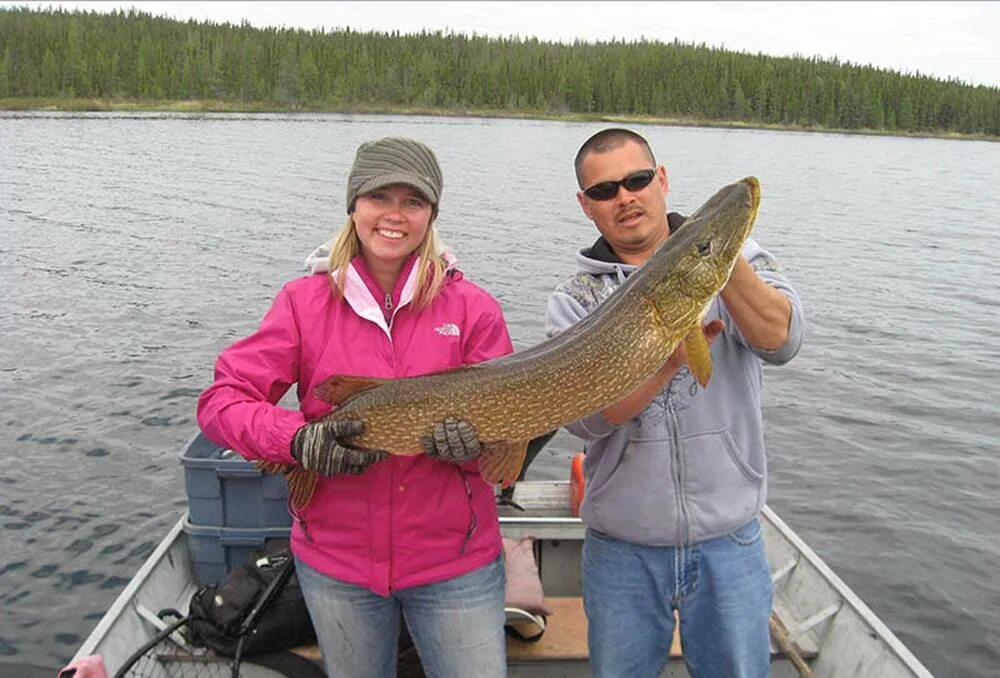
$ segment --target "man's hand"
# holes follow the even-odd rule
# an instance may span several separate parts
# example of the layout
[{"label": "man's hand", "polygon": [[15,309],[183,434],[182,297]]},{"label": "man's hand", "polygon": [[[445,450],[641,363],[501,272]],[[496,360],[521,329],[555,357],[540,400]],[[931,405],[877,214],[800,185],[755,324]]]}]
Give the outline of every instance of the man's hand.
[{"label": "man's hand", "polygon": [[388,458],[388,452],[354,448],[343,444],[341,439],[360,435],[365,428],[361,421],[320,421],[305,425],[296,432],[291,445],[292,456],[306,469],[324,476],[332,476],[339,473],[360,474],[370,465]]},{"label": "man's hand", "polygon": [[435,424],[432,436],[422,436],[421,441],[427,456],[454,464],[460,464],[478,458],[482,452],[482,448],[474,427],[468,422],[449,417]]}]

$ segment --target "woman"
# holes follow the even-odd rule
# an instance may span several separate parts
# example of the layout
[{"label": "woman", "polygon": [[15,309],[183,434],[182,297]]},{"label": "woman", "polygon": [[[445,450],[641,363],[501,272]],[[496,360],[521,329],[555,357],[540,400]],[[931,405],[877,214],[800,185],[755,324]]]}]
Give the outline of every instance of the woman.
[{"label": "woman", "polygon": [[[334,374],[394,379],[422,375],[502,356],[514,350],[497,300],[464,278],[441,246],[434,228],[443,182],[436,156],[425,144],[407,138],[386,138],[361,144],[347,180],[347,221],[331,245],[328,267],[283,286],[256,332],[225,349],[217,360],[215,382],[199,396],[198,421],[207,437],[253,460],[298,465],[320,476],[306,505],[294,511],[291,540],[297,571],[330,677],[394,677],[402,611],[428,676],[505,676],[503,578],[500,535],[493,490],[478,474],[479,442],[471,425],[454,419],[440,422],[425,443],[426,455],[402,456],[350,447],[349,438],[363,430],[363,422],[311,423],[329,412],[332,405],[315,397],[313,388]],[[297,384],[300,412],[276,405],[292,384]]]}]

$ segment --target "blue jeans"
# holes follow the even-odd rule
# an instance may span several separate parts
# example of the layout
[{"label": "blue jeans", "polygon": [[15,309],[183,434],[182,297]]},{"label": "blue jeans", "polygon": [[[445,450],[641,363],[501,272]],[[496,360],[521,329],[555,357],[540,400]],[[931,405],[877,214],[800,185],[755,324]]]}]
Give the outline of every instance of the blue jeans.
[{"label": "blue jeans", "polygon": [[505,579],[502,558],[498,559],[470,573],[449,580],[395,591],[388,597],[382,597],[363,587],[333,579],[296,560],[296,572],[316,631],[328,678],[395,678],[402,611],[427,678],[506,677],[504,593]]},{"label": "blue jeans", "polygon": [[768,619],[772,608],[773,589],[758,520],[753,521],[727,535],[684,547],[636,545],[588,529],[583,547],[582,573],[591,668],[595,678],[652,678],[660,676],[668,660],[674,629],[674,609],[679,612],[681,641],[688,671],[693,678],[763,678],[768,676],[770,660]]}]

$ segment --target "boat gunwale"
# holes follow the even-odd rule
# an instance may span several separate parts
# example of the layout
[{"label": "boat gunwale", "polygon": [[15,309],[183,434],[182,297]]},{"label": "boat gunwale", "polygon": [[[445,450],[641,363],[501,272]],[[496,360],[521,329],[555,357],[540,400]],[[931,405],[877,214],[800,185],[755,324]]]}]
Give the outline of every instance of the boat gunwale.
[{"label": "boat gunwale", "polygon": [[74,660],[93,654],[115,624],[121,620],[122,615],[135,600],[151,575],[167,555],[176,547],[188,514],[184,510],[167,534],[141,566],[126,586],[113,602],[96,626],[86,638],[74,656]]},{"label": "boat gunwale", "polygon": [[933,675],[874,612],[820,557],[806,542],[771,509],[768,504],[761,509],[761,515],[817,572],[823,580],[829,584],[846,604],[862,619],[895,654],[897,658],[921,678],[933,678]]}]

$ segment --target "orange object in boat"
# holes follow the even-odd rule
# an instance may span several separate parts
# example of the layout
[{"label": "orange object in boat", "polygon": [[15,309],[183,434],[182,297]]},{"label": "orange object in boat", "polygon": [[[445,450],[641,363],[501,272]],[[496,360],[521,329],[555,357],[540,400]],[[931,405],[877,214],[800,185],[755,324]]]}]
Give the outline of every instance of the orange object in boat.
[{"label": "orange object in boat", "polygon": [[584,452],[578,452],[571,458],[570,487],[570,506],[571,512],[574,516],[578,516],[585,490],[585,481],[583,471]]}]

